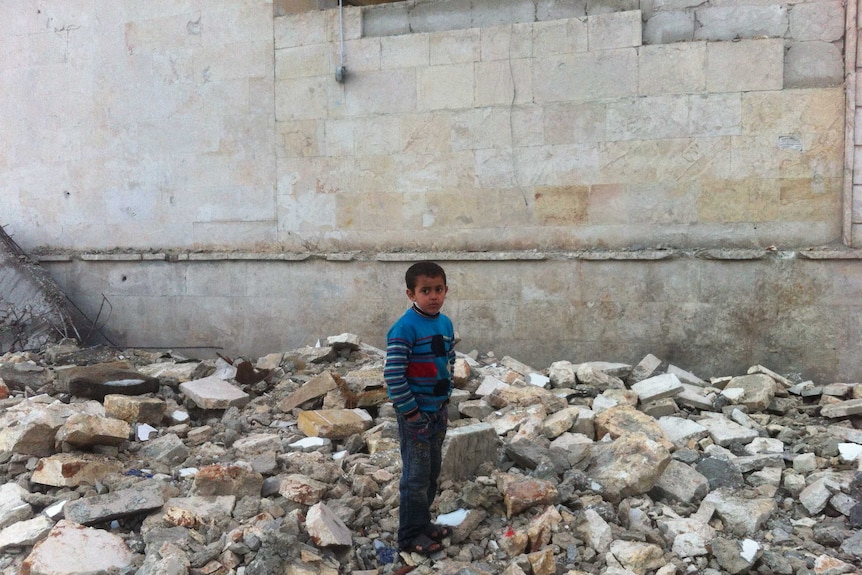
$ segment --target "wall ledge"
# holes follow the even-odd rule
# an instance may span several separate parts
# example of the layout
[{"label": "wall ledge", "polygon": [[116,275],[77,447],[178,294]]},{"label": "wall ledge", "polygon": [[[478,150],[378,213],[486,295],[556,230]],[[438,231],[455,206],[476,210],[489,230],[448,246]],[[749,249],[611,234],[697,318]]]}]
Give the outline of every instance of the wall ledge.
[{"label": "wall ledge", "polygon": [[88,262],[191,262],[246,261],[298,262],[309,260],[323,260],[333,262],[371,261],[384,262],[411,262],[425,259],[439,261],[483,261],[487,262],[584,260],[589,261],[656,261],[672,259],[700,259],[726,261],[754,261],[771,259],[844,260],[862,260],[862,250],[839,246],[778,249],[772,246],[768,248],[652,249],[549,251],[524,250],[520,251],[366,252],[353,251],[316,253],[312,252],[201,251],[155,252],[148,251],[100,252],[77,252],[63,251],[32,254],[31,258],[40,263],[68,263],[77,260]]}]

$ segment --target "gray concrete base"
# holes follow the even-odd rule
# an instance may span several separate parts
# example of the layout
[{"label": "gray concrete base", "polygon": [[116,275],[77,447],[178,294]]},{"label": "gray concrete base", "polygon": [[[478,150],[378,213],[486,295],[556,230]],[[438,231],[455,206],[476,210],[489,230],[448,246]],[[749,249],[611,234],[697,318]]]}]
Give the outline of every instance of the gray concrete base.
[{"label": "gray concrete base", "polygon": [[783,251],[731,250],[538,253],[534,252],[339,254],[96,254],[42,258],[42,262],[73,301],[92,316],[102,307],[102,294],[110,303],[110,317],[102,317],[105,334],[124,347],[200,348],[187,353],[202,357],[212,356],[217,349],[230,356],[251,358],[315,343],[317,339],[345,332],[356,333],[365,342],[382,348],[386,329],[408,306],[402,275],[410,263],[425,256],[440,261],[449,274],[450,293],[445,307],[462,338],[458,350],[509,355],[542,370],[558,359],[576,362],[599,360],[637,364],[648,352],[704,378],[742,374],[757,363],[783,374],[796,374],[819,383],[862,381],[862,356],[857,349],[862,326],[862,265],[860,252],[847,249]]}]

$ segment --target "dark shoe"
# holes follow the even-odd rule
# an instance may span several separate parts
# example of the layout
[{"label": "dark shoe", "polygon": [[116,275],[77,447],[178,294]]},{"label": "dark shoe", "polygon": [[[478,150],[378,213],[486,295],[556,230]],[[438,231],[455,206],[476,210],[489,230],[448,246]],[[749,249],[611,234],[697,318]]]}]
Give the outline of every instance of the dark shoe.
[{"label": "dark shoe", "polygon": [[437,542],[441,542],[444,539],[452,535],[452,530],[449,526],[431,523],[425,533],[429,538]]},{"label": "dark shoe", "polygon": [[441,551],[443,548],[440,543],[433,540],[428,536],[424,534],[421,534],[416,537],[407,545],[401,546],[401,550],[413,553],[417,553],[422,555],[429,556]]}]

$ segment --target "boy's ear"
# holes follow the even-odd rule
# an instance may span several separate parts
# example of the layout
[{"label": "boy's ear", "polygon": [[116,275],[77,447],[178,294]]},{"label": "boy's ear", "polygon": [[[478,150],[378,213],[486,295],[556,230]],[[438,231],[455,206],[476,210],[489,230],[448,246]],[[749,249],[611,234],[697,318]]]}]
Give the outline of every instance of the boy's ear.
[{"label": "boy's ear", "polygon": [[409,299],[413,300],[415,297],[415,291],[408,288],[406,290],[406,295],[407,295]]}]

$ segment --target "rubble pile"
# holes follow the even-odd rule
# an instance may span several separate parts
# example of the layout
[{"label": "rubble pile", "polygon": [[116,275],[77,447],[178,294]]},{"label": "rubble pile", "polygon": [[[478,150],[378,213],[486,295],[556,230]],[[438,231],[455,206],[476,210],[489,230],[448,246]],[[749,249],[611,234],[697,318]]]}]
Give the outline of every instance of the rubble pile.
[{"label": "rubble pile", "polygon": [[384,353],[345,333],[317,345],[249,360],[192,360],[175,354],[79,347],[68,340],[35,352],[0,355],[0,572],[4,575],[136,574],[141,575],[302,575],[436,573],[467,575],[691,574],[750,573],[800,575],[854,573],[862,560],[862,408],[862,384],[793,380],[758,365],[745,374],[704,379],[649,354],[637,364],[559,361],[540,371],[509,357],[458,353],[440,490],[433,509],[438,522],[453,526],[443,550],[427,558],[396,549],[400,464],[396,421],[383,384]]}]

